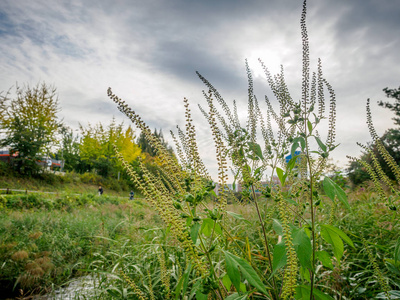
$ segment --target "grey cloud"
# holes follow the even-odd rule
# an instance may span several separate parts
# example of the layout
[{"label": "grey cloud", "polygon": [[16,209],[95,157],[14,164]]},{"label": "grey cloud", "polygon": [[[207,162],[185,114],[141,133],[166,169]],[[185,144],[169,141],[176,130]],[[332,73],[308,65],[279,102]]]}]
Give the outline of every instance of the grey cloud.
[{"label": "grey cloud", "polygon": [[[247,107],[247,81],[243,58],[258,54],[268,64],[284,64],[286,77],[294,98],[298,99],[301,92],[301,42],[299,21],[302,7],[302,1],[248,1],[230,0],[212,1],[160,0],[138,1],[109,0],[61,1],[49,2],[44,0],[32,1],[4,0],[0,8],[0,90],[5,90],[16,81],[31,81],[35,83],[42,79],[57,82],[66,122],[109,121],[114,116],[129,123],[106,96],[106,83],[115,87],[115,93],[132,105],[151,127],[163,128],[166,136],[169,129],[183,122],[182,98],[187,95],[192,104],[205,103],[201,91],[205,88],[194,72],[198,71],[214,85],[230,105],[233,99],[238,100],[238,106],[243,112]],[[326,76],[337,92],[338,115],[351,120],[350,127],[343,126],[344,119],[338,127],[338,136],[344,136],[344,149],[349,149],[348,143],[354,140],[347,137],[353,133],[364,142],[369,138],[365,123],[364,107],[366,98],[378,100],[383,98],[382,87],[397,87],[400,76],[399,65],[400,7],[397,1],[325,0],[308,2],[307,22],[309,31],[312,59],[322,56]],[[202,148],[212,147],[204,117],[195,112],[199,126],[198,135]],[[263,79],[255,75],[255,87],[260,104],[265,109],[263,94],[271,95]],[[378,132],[393,125],[389,119],[382,118],[382,109],[376,109]],[[206,149],[204,153],[214,153]],[[365,135],[359,134],[365,129]],[[194,104],[192,110],[197,111]]]}]

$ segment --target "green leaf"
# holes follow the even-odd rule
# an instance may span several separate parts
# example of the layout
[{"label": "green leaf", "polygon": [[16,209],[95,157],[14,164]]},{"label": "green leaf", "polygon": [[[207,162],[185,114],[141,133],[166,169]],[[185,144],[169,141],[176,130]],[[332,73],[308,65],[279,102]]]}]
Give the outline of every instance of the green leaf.
[{"label": "green leaf", "polygon": [[290,198],[286,197],[284,197],[284,200],[290,204],[296,206],[300,205],[297,203],[297,202]]},{"label": "green leaf", "polygon": [[297,156],[293,156],[289,161],[287,164],[286,169],[290,171],[291,169],[292,171],[295,166],[298,158]]},{"label": "green leaf", "polygon": [[251,225],[252,223],[246,219],[241,215],[230,211],[227,211],[227,215],[228,214],[235,218],[235,219],[242,220]]},{"label": "green leaf", "polygon": [[274,230],[277,234],[282,236],[283,234],[283,229],[281,224],[279,220],[275,219],[273,219],[273,228]]},{"label": "green leaf", "polygon": [[321,234],[325,241],[332,245],[334,254],[337,260],[340,262],[340,260],[343,255],[344,248],[342,240],[354,248],[354,245],[350,238],[342,231],[339,229],[333,226],[329,225],[321,225]]},{"label": "green leaf", "polygon": [[397,243],[395,247],[394,254],[394,258],[396,264],[399,260],[400,262],[400,236],[397,241]]},{"label": "green leaf", "polygon": [[109,287],[111,288],[107,288],[108,295],[109,293],[113,298],[120,299],[122,295],[121,291],[114,287]]},{"label": "green leaf", "polygon": [[303,136],[299,136],[299,137],[294,138],[290,153],[293,158],[295,156],[295,152],[300,145],[301,150],[303,150],[304,151],[306,144],[305,140]]},{"label": "green leaf", "polygon": [[229,277],[232,283],[235,287],[237,291],[240,291],[240,282],[241,276],[240,278],[240,273],[238,270],[238,266],[234,258],[232,258],[232,255],[227,255],[227,252],[224,252],[225,254],[226,270]]},{"label": "green leaf", "polygon": [[278,177],[282,185],[283,186],[284,186],[286,178],[287,175],[284,172],[281,168],[277,167],[276,170]]},{"label": "green leaf", "polygon": [[303,228],[299,229],[294,229],[292,233],[293,243],[294,247],[300,263],[302,267],[307,268],[311,270],[312,269],[311,260],[312,250],[311,241],[307,234],[306,233]]},{"label": "green leaf", "polygon": [[400,275],[400,266],[397,262],[397,265],[394,260],[390,259],[386,259],[385,262],[386,262],[386,266],[388,269],[390,271],[397,275]]},{"label": "green leaf", "polygon": [[[390,291],[388,291],[390,299],[400,299],[400,291],[392,290]],[[375,298],[378,299],[388,299],[385,292],[382,292],[378,294]]]},{"label": "green leaf", "polygon": [[326,194],[334,203],[335,199],[335,195],[337,197],[348,210],[352,210],[347,200],[347,196],[343,189],[339,186],[333,181],[329,177],[325,177],[323,181],[323,187]]},{"label": "green leaf", "polygon": [[263,294],[267,294],[267,292],[264,285],[259,277],[252,267],[247,261],[232,254],[230,252],[224,251],[227,268],[227,272],[229,276],[237,291],[240,291],[240,275],[238,269],[240,270],[246,280],[259,291],[263,293]]},{"label": "green leaf", "polygon": [[314,136],[316,141],[317,141],[318,144],[322,151],[325,152],[327,151],[327,148],[325,144],[323,143],[322,142],[317,136]]},{"label": "green leaf", "polygon": [[[295,299],[300,300],[308,300],[312,297],[310,297],[311,291],[311,287],[307,285],[300,285],[296,287],[296,290]],[[316,300],[335,300],[332,297],[318,290],[314,287],[313,290],[313,295],[315,299]]]},{"label": "green leaf", "polygon": [[194,244],[196,244],[198,236],[199,230],[201,226],[199,223],[196,222],[191,226],[190,231],[190,235],[192,240]]},{"label": "green leaf", "polygon": [[316,254],[317,258],[320,260],[324,267],[328,268],[332,270],[333,270],[333,264],[330,256],[327,252],[322,250],[323,251],[317,251]]},{"label": "green leaf", "polygon": [[345,242],[349,245],[355,249],[355,247],[352,241],[343,231],[338,228],[331,225],[321,225],[321,227],[327,228],[332,231],[333,231],[340,236],[343,240]]},{"label": "green leaf", "polygon": [[187,288],[189,283],[189,278],[192,268],[192,266],[190,262],[189,263],[187,269],[186,269],[184,274],[183,277],[184,278],[183,285],[183,289],[182,294],[185,295],[186,293]]},{"label": "green leaf", "polygon": [[240,285],[240,292],[246,292],[247,290],[246,289],[246,285],[245,284],[241,282]]},{"label": "green leaf", "polygon": [[292,158],[295,156],[295,152],[299,146],[299,143],[298,138],[295,138],[292,145],[291,149],[291,153],[290,151]]},{"label": "green leaf", "polygon": [[336,258],[340,263],[340,261],[343,255],[344,249],[343,243],[341,239],[338,234],[334,231],[331,230],[323,225],[321,225],[321,234],[325,241],[333,246],[333,251]]},{"label": "green leaf", "polygon": [[300,267],[299,273],[301,276],[301,278],[305,280],[309,283],[311,283],[310,270],[301,266]]},{"label": "green leaf", "polygon": [[201,284],[201,280],[196,280],[198,281],[194,284],[192,289],[191,290],[189,299],[195,299],[193,298],[195,295],[196,299],[197,300],[207,300],[208,296],[208,295],[203,294],[200,292]]},{"label": "green leaf", "polygon": [[308,129],[310,134],[312,133],[313,127],[312,129],[312,124],[309,119],[307,122]]},{"label": "green leaf", "polygon": [[297,286],[296,289],[295,299],[300,300],[309,300],[310,298],[310,288],[307,287],[309,286],[299,285],[301,286]]},{"label": "green leaf", "polygon": [[255,155],[259,158],[263,160],[264,159],[263,156],[261,148],[259,144],[253,142],[249,142],[247,143],[249,147],[249,148],[253,153]]},{"label": "green leaf", "polygon": [[[217,222],[216,225],[215,222],[215,221],[210,218],[205,218],[207,219],[203,219],[202,225],[201,227],[201,231],[204,235],[208,237],[211,236],[213,229],[214,229],[216,233],[221,234],[222,234],[222,230],[219,224]],[[214,224],[215,224],[215,226],[214,228]]]},{"label": "green leaf", "polygon": [[196,295],[196,300],[206,300],[208,299],[208,295],[204,294],[203,294],[199,291],[197,291],[195,295]]},{"label": "green leaf", "polygon": [[274,246],[273,259],[273,263],[272,265],[273,271],[271,275],[271,277],[280,269],[285,266],[287,262],[286,247],[283,241]]},{"label": "green leaf", "polygon": [[229,291],[231,289],[232,281],[230,279],[228,274],[225,274],[222,279],[222,282],[224,286],[226,289],[227,290]]},{"label": "green leaf", "polygon": [[243,300],[247,299],[248,295],[247,293],[245,294],[241,294],[236,293],[232,294],[225,298],[225,300]]},{"label": "green leaf", "polygon": [[298,139],[300,143],[302,151],[304,151],[306,144],[304,137],[300,136],[299,138],[298,136]]},{"label": "green leaf", "polygon": [[181,277],[175,289],[175,300],[178,300],[180,297],[180,295],[184,279],[184,277]]}]

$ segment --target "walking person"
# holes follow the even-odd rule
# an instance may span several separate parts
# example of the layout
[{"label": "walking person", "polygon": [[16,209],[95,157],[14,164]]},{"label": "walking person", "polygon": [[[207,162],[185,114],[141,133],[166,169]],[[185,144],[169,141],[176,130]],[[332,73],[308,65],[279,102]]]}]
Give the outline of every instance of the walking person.
[{"label": "walking person", "polygon": [[100,185],[98,189],[99,195],[100,197],[103,193],[103,189],[101,185]]},{"label": "walking person", "polygon": [[133,200],[134,198],[134,192],[135,191],[131,190],[129,196],[130,194],[130,198],[128,199]]}]

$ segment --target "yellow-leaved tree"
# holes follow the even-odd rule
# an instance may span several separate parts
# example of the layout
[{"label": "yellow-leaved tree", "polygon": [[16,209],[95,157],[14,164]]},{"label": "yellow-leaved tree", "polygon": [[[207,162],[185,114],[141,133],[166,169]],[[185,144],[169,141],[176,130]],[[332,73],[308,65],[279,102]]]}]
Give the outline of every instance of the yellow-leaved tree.
[{"label": "yellow-leaved tree", "polygon": [[123,155],[125,160],[129,163],[133,163],[138,157],[145,158],[140,148],[135,142],[135,134],[133,130],[130,126],[125,129],[123,123],[119,124],[113,119],[110,125],[106,127],[99,123],[94,126],[90,124],[86,127],[80,125],[81,137],[79,149],[80,151],[80,157],[85,166],[87,171],[95,171],[99,174],[106,177],[122,170],[120,164],[115,158],[115,147]]}]

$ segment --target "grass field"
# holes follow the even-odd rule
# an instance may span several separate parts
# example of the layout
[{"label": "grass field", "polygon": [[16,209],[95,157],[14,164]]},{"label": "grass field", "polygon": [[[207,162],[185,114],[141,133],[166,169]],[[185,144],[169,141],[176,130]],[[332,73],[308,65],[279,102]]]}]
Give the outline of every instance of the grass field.
[{"label": "grass field", "polygon": [[[40,194],[1,195],[0,230],[0,255],[1,267],[0,290],[5,291],[2,298],[48,293],[53,289],[66,283],[72,279],[89,274],[96,274],[99,278],[95,299],[135,299],[130,279],[146,294],[155,299],[163,299],[177,290],[182,275],[187,267],[187,258],[159,217],[144,200],[130,200],[111,196],[98,196],[93,194],[73,195],[64,193],[57,196],[48,197]],[[394,260],[396,242],[400,237],[400,225],[398,220],[381,204],[372,191],[361,189],[350,192],[350,201],[353,211],[349,213],[338,206],[334,210],[327,205],[319,208],[321,218],[329,217],[333,224],[350,236],[356,248],[344,244],[344,256],[340,264],[334,261],[328,266],[319,268],[316,272],[317,283],[323,291],[333,291],[343,299],[370,299],[382,292],[375,268],[379,268],[385,281],[392,290],[399,289],[400,275],[399,261]],[[227,215],[226,226],[230,228],[231,235],[227,242],[234,243],[248,254],[248,260],[259,265],[266,264],[259,229],[252,204],[230,204],[226,210],[237,214]],[[267,217],[273,218],[276,211],[274,204],[265,201]],[[272,224],[266,228],[270,239],[275,242],[279,237]],[[209,201],[208,206],[212,208],[213,204]],[[189,287],[196,283],[189,283]]]}]

